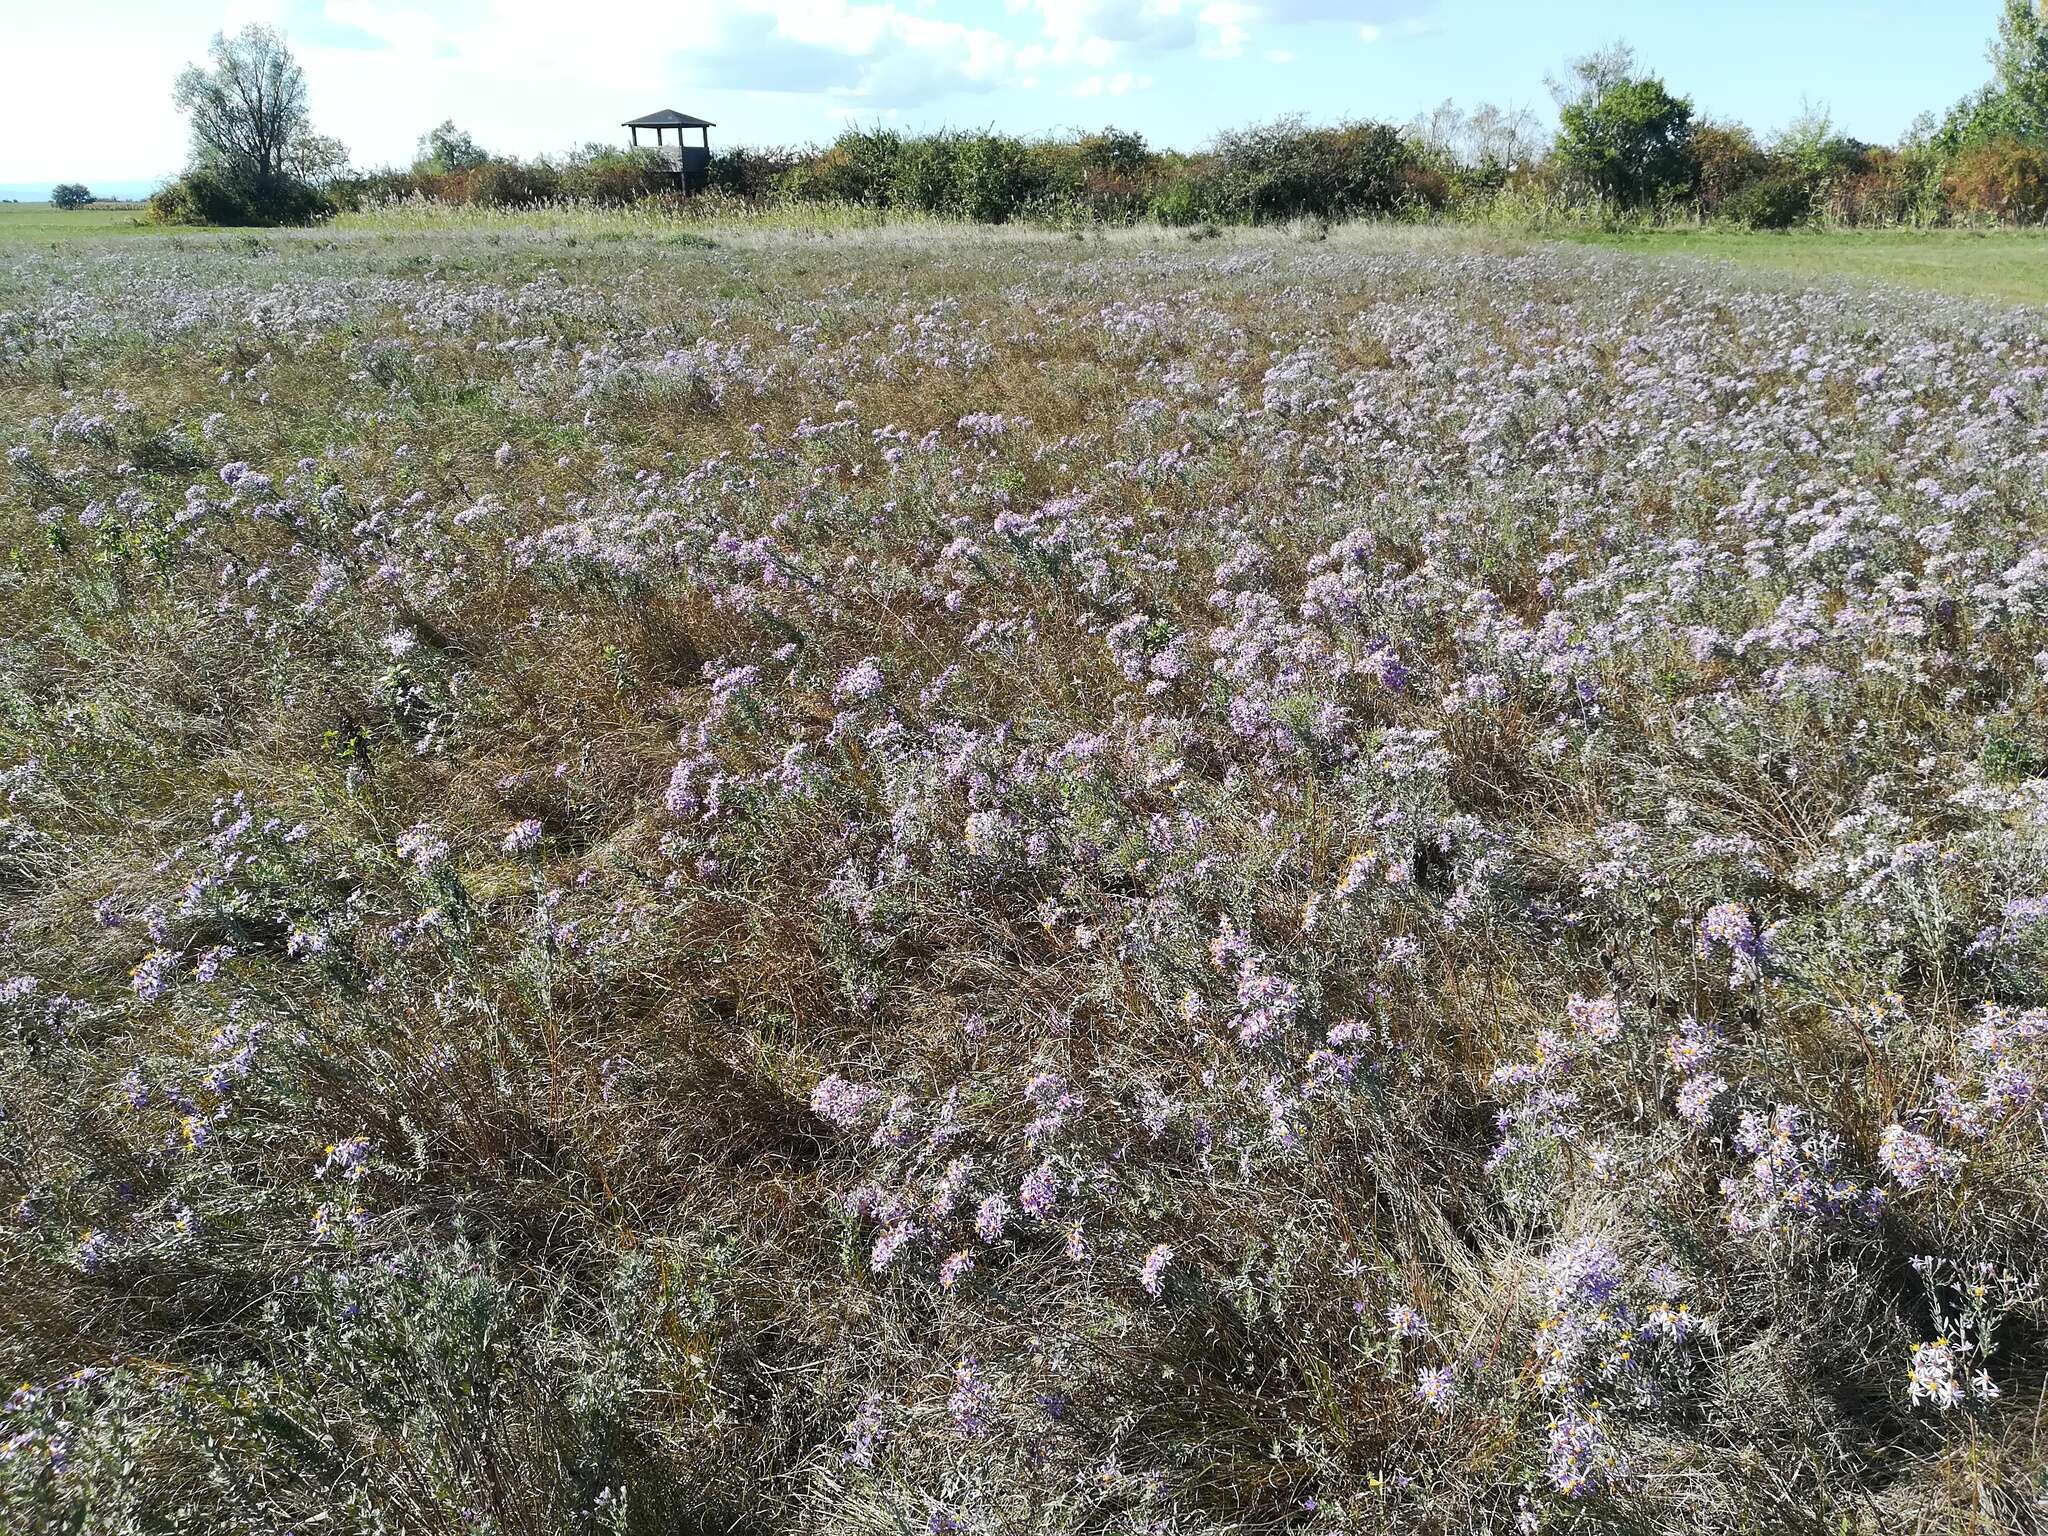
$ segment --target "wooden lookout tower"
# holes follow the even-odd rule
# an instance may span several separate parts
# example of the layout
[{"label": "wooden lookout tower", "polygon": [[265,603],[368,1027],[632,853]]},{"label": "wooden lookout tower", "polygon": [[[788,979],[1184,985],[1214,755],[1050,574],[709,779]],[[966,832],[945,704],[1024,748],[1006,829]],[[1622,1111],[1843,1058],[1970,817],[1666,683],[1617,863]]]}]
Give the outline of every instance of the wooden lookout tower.
[{"label": "wooden lookout tower", "polygon": [[[630,130],[632,147],[642,148],[639,132],[652,129],[654,136],[653,150],[659,159],[661,172],[674,177],[676,186],[686,192],[703,186],[708,176],[709,154],[708,130],[714,123],[671,109],[662,109],[623,123]],[[686,145],[684,135],[691,131],[699,132],[701,141],[699,145]],[[674,143],[665,142],[664,133],[674,131]]]}]

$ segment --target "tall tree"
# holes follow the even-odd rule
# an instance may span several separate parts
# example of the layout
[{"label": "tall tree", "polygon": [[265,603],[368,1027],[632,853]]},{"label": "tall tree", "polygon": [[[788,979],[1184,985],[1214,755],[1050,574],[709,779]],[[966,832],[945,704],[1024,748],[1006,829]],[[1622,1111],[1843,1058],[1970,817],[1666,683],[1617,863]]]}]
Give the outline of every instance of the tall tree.
[{"label": "tall tree", "polygon": [[1551,82],[1560,104],[1560,131],[1556,146],[1557,159],[1565,168],[1610,197],[1624,203],[1639,204],[1692,189],[1697,176],[1693,106],[1689,99],[1673,96],[1658,77],[1638,73],[1634,53],[1626,44],[1619,43],[1572,61],[1566,82]]},{"label": "tall tree", "polygon": [[2006,0],[1996,36],[1987,53],[1994,72],[1994,87],[2005,99],[2008,118],[2018,137],[2048,140],[2048,0]]},{"label": "tall tree", "polygon": [[1561,110],[1575,104],[1590,104],[1611,89],[1636,78],[1638,58],[1632,45],[1621,39],[1569,60],[1564,77],[1546,76],[1546,84]]},{"label": "tall tree", "polygon": [[2048,142],[2048,0],[2004,0],[1996,33],[1986,52],[1994,78],[1956,104],[1931,140],[1943,154],[1951,157],[1968,148],[2001,140]]},{"label": "tall tree", "polygon": [[452,120],[445,120],[421,136],[418,142],[413,170],[433,174],[470,170],[487,163],[489,156],[468,132],[457,127]]},{"label": "tall tree", "polygon": [[193,169],[212,172],[263,204],[274,198],[294,176],[294,153],[309,136],[309,113],[304,76],[281,35],[267,26],[249,25],[231,38],[217,32],[209,45],[210,68],[189,65],[175,80],[174,101],[191,119]]}]

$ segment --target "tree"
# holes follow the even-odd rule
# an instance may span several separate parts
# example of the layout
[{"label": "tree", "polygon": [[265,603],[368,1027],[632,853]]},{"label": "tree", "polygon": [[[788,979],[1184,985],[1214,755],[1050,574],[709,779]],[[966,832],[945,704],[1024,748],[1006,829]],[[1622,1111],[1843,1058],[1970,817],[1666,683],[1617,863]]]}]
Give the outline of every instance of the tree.
[{"label": "tree", "polygon": [[218,224],[271,224],[308,221],[332,206],[318,187],[346,169],[347,153],[337,141],[311,132],[304,77],[281,35],[267,27],[249,26],[231,38],[217,33],[209,46],[210,68],[190,66],[176,78],[173,95],[177,106],[189,115],[192,135],[191,158],[186,174],[151,198],[152,212],[160,221]]},{"label": "tree", "polygon": [[88,205],[96,200],[88,188],[82,184],[66,183],[53,188],[49,200],[54,207],[61,209],[74,209]]},{"label": "tree", "polygon": [[1526,108],[1504,108],[1484,102],[1467,114],[1448,98],[1436,108],[1413,119],[1406,130],[1409,137],[1430,161],[1470,171],[1505,172],[1526,167],[1541,155],[1544,135],[1535,114]]},{"label": "tree", "polygon": [[460,129],[449,119],[419,137],[413,171],[422,174],[442,174],[474,169],[486,163],[490,158],[469,133]]},{"label": "tree", "polygon": [[1855,164],[1865,148],[1857,141],[1834,131],[1830,111],[1824,106],[1815,106],[1809,102],[1803,104],[1800,114],[1774,136],[1770,146],[1771,155],[1786,169],[1815,183],[1823,182]]},{"label": "tree", "polygon": [[1717,211],[1728,199],[1768,174],[1771,164],[1752,132],[1740,123],[1701,123],[1695,127],[1694,148],[1698,172],[1698,188],[1702,206],[1710,213]]},{"label": "tree", "polygon": [[1573,60],[1569,82],[1551,85],[1560,102],[1560,131],[1555,152],[1560,165],[1609,197],[1637,206],[1692,189],[1697,173],[1694,145],[1694,114],[1691,100],[1673,96],[1658,77],[1637,74],[1635,56],[1625,43]]},{"label": "tree", "polygon": [[1994,72],[1994,89],[2005,98],[2007,115],[2015,131],[2013,136],[2028,140],[2048,140],[2048,0],[2006,0],[1995,38],[1986,54]]},{"label": "tree", "polygon": [[2048,0],[2004,0],[1996,35],[1986,50],[1994,78],[1953,107],[1932,141],[1948,160],[1970,147],[2011,139],[2031,143],[2048,142]]},{"label": "tree", "polygon": [[1081,136],[1076,145],[1079,159],[1087,169],[1114,176],[1133,177],[1140,175],[1151,165],[1154,156],[1142,134],[1107,126],[1098,132]]},{"label": "tree", "polygon": [[280,34],[267,27],[249,25],[232,38],[216,33],[209,47],[211,69],[189,66],[176,79],[173,101],[191,118],[191,171],[208,173],[261,207],[273,205],[293,180],[293,152],[311,132],[304,76]]},{"label": "tree", "polygon": [[1591,103],[1610,89],[1635,78],[1638,60],[1633,47],[1624,40],[1617,39],[1603,47],[1570,60],[1564,78],[1546,76],[1546,84],[1561,110],[1571,105]]},{"label": "tree", "polygon": [[307,132],[294,141],[287,156],[286,169],[291,176],[312,186],[323,186],[347,174],[349,169],[349,152],[339,140],[328,136]]},{"label": "tree", "polygon": [[1968,148],[1955,161],[1945,181],[1950,205],[1960,212],[2025,224],[2040,223],[2048,214],[2048,147],[2004,139]]},{"label": "tree", "polygon": [[1301,217],[1335,219],[1392,211],[1407,189],[1406,172],[1415,165],[1414,153],[1398,129],[1368,120],[1315,128],[1297,115],[1218,134],[1212,144],[1202,177],[1202,199],[1217,213],[1258,223]]}]

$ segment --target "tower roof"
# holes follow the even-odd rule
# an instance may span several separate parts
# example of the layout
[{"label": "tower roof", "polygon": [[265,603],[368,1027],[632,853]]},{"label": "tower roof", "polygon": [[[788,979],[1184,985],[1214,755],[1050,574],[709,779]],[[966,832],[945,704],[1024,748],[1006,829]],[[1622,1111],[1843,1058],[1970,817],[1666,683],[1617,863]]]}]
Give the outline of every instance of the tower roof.
[{"label": "tower roof", "polygon": [[673,127],[684,128],[708,128],[717,124],[700,118],[671,109],[662,109],[626,122],[621,126],[659,128]]}]

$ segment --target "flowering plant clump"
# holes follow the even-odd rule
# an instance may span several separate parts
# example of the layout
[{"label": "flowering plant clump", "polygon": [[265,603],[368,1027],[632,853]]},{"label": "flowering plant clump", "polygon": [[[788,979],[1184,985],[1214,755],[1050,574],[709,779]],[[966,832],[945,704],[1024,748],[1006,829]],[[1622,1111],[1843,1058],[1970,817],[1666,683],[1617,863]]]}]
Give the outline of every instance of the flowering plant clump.
[{"label": "flowering plant clump", "polygon": [[2026,1529],[2040,1487],[2048,1154],[2048,324],[2036,313],[1417,229],[1104,238],[882,226],[799,240],[767,218],[686,236],[624,216],[602,241],[534,227],[6,248],[0,279],[0,1346],[19,1386],[0,1408],[0,1529],[1282,1531]]}]

